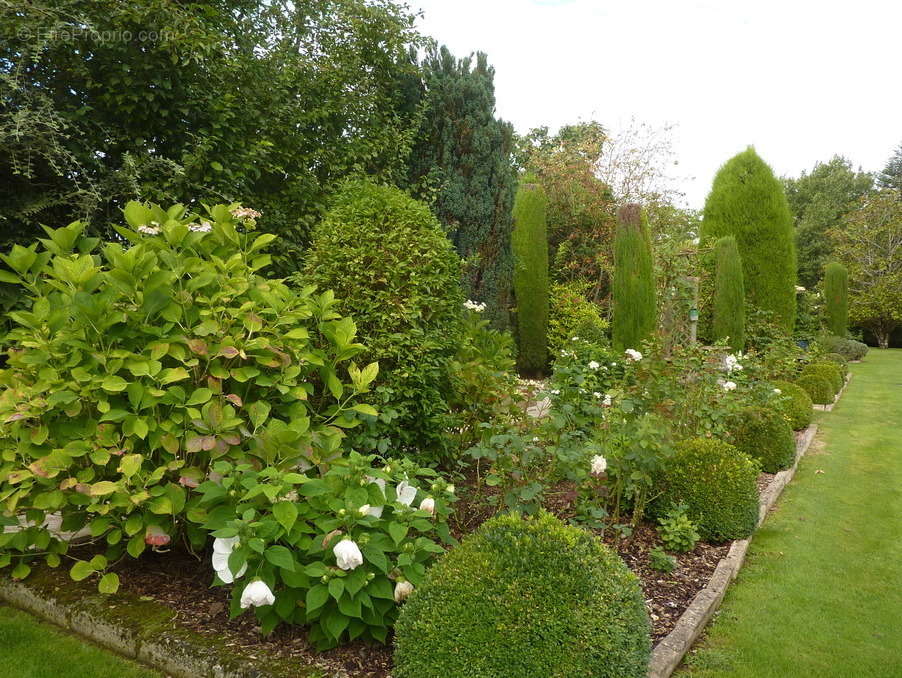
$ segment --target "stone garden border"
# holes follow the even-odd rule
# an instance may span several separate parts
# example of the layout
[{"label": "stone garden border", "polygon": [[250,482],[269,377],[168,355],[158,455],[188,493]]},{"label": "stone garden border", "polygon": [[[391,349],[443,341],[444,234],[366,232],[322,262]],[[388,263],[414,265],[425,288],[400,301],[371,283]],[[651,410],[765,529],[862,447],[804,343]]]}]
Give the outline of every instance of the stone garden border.
[{"label": "stone garden border", "polygon": [[[698,638],[721,604],[728,586],[736,577],[744,561],[751,537],[734,541],[727,554],[718,564],[706,587],[697,593],[691,604],[678,620],[673,630],[654,647],[649,667],[648,678],[669,678]],[[760,526],[786,486],[793,478],[800,460],[808,450],[818,430],[818,424],[812,424],[805,430],[797,442],[795,459],[791,467],[776,474],[759,499],[759,514],[757,526]],[[814,410],[831,411],[852,378],[848,375],[842,388],[831,405],[814,405]]]}]

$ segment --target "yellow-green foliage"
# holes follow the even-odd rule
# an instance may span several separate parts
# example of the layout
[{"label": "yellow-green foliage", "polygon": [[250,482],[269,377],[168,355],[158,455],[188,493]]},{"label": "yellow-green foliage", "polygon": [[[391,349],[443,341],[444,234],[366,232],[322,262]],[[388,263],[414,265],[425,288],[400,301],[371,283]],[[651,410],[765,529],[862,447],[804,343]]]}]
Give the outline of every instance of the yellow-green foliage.
[{"label": "yellow-green foliage", "polygon": [[838,364],[828,361],[811,363],[802,370],[802,376],[811,374],[825,378],[830,384],[833,397],[840,391],[844,382],[842,371]]},{"label": "yellow-green foliage", "polygon": [[773,312],[783,328],[789,332],[793,328],[796,310],[796,255],[792,218],[782,184],[774,175],[770,167],[750,147],[725,163],[717,173],[704,207],[702,230],[703,240],[710,243],[721,237],[731,235],[735,236],[743,267],[746,298],[756,307]]},{"label": "yellow-green foliage", "polygon": [[547,365],[547,331],[549,300],[548,249],[546,225],[546,198],[543,189],[538,184],[524,183],[519,188],[515,198],[513,211],[514,227],[512,242],[514,257],[514,286],[517,308],[517,332],[519,344],[518,363],[521,371],[528,374],[542,373]]},{"label": "yellow-green foliage", "polygon": [[713,312],[713,327],[715,340],[727,339],[731,348],[735,351],[742,351],[745,346],[745,299],[742,263],[734,236],[726,236],[717,240],[715,247],[715,282]]},{"label": "yellow-green foliage", "polygon": [[696,523],[703,539],[714,542],[748,537],[756,527],[758,512],[757,478],[760,468],[759,462],[727,443],[714,439],[699,438],[678,443],[674,456],[667,460],[660,482],[661,493],[655,501],[654,510],[659,513],[674,505],[686,504],[688,516]]},{"label": "yellow-green foliage", "polygon": [[552,284],[548,328],[548,346],[552,353],[556,354],[570,344],[574,336],[594,344],[602,344],[607,343],[609,324],[601,314],[598,306],[585,298],[585,284],[578,282]]},{"label": "yellow-green foliage", "polygon": [[790,466],[795,457],[795,440],[792,429],[784,416],[774,410],[763,407],[748,407],[740,411],[733,419],[732,436],[731,441],[739,450],[758,460],[761,464],[762,470],[769,473],[775,473]]},{"label": "yellow-green foliage", "polygon": [[848,362],[845,357],[838,353],[828,353],[822,356],[822,360],[834,363],[839,367],[844,377],[848,374]]},{"label": "yellow-green foliage", "polygon": [[544,511],[538,517],[523,519],[516,515],[503,515],[486,522],[427,572],[427,578],[403,608],[396,626],[394,677],[399,678],[547,678],[552,677],[645,678],[650,650],[648,617],[639,583],[620,558],[586,530],[565,525]]},{"label": "yellow-green foliage", "polygon": [[848,275],[846,267],[837,262],[832,262],[825,267],[824,288],[826,311],[827,326],[831,334],[840,337],[845,337],[848,332]]},{"label": "yellow-green foliage", "polygon": [[806,391],[814,404],[826,405],[833,403],[835,394],[829,378],[810,373],[799,376],[795,383]]},{"label": "yellow-green foliage", "polygon": [[618,210],[618,222],[615,238],[615,267],[613,285],[613,345],[619,350],[638,347],[654,331],[656,320],[656,297],[654,279],[652,249],[647,219],[638,204],[628,204]]},{"label": "yellow-green foliage", "polygon": [[777,381],[772,383],[773,387],[781,391],[779,404],[774,408],[785,416],[791,427],[795,430],[802,430],[810,424],[813,414],[813,402],[807,391],[799,385],[784,381]]}]

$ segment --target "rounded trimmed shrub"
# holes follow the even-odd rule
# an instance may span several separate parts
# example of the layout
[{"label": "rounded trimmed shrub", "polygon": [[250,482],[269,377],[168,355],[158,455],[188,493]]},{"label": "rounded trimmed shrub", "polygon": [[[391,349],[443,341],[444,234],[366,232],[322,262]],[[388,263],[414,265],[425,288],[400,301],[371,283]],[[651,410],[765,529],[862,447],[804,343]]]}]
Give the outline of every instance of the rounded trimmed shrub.
[{"label": "rounded trimmed shrub", "polygon": [[836,336],[830,336],[820,340],[820,344],[829,352],[834,353],[838,353],[850,361],[861,360],[865,357],[869,349],[867,345],[861,342]]},{"label": "rounded trimmed shrub", "polygon": [[445,395],[450,392],[448,370],[461,339],[463,294],[460,286],[461,261],[430,208],[398,189],[365,181],[350,181],[340,190],[323,222],[316,227],[301,279],[304,283],[333,290],[343,312],[352,315],[361,341],[369,348],[365,358],[380,363],[372,401],[380,417],[365,416],[367,425],[348,431],[349,440],[356,449],[416,453],[421,459],[441,456],[446,450],[449,407]]},{"label": "rounded trimmed shrub", "polygon": [[839,366],[844,377],[848,374],[849,369],[848,366],[848,362],[845,357],[838,353],[828,353],[822,356],[822,360],[836,364]]},{"label": "rounded trimmed shrub", "polygon": [[589,532],[565,524],[544,511],[532,519],[503,514],[486,522],[428,571],[426,579],[402,609],[395,630],[395,678],[498,678],[505,675],[520,678],[547,678],[551,676],[591,676],[597,678],[638,678],[646,676],[650,649],[650,627],[641,588],[622,560]]},{"label": "rounded trimmed shrub", "polygon": [[772,382],[773,387],[781,391],[782,401],[774,408],[784,416],[793,430],[801,430],[810,425],[813,415],[813,400],[806,390],[797,384],[784,381]]},{"label": "rounded trimmed shrub", "polygon": [[795,439],[789,423],[781,413],[765,407],[746,407],[733,418],[732,443],[739,450],[758,460],[764,472],[775,473],[790,466],[795,456]]},{"label": "rounded trimmed shrub", "polygon": [[660,481],[661,493],[655,502],[655,507],[665,508],[685,503],[689,518],[697,524],[699,533],[704,540],[718,542],[750,536],[756,525],[758,514],[757,476],[760,470],[759,462],[730,444],[714,439],[699,438],[685,441],[677,445],[675,454],[666,462]]},{"label": "rounded trimmed shrub", "polygon": [[832,394],[834,397],[840,390],[844,382],[844,378],[840,367],[834,363],[825,361],[821,362],[810,363],[803,368],[801,375],[811,374],[825,378],[831,384]]},{"label": "rounded trimmed shrub", "polygon": [[796,379],[795,383],[806,391],[811,399],[813,404],[825,405],[832,404],[834,400],[834,395],[832,385],[827,378],[813,374],[804,374]]}]

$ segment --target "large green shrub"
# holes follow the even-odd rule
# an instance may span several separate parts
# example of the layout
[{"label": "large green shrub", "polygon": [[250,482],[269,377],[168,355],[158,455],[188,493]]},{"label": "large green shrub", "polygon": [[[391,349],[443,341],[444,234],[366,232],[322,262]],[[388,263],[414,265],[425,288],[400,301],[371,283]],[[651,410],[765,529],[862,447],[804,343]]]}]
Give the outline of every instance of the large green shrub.
[{"label": "large green shrub", "polygon": [[656,320],[656,299],[652,249],[647,219],[638,204],[628,204],[618,209],[618,222],[615,238],[614,262],[612,335],[614,347],[621,350],[638,348],[654,331]]},{"label": "large green shrub", "polygon": [[308,255],[303,279],[323,289],[333,289],[345,312],[354,317],[369,358],[380,362],[380,375],[374,396],[381,415],[354,433],[353,443],[362,449],[376,449],[380,452],[414,450],[426,456],[444,452],[447,417],[448,367],[460,341],[463,298],[459,283],[460,261],[429,208],[397,189],[365,182],[350,182],[340,191],[325,220],[315,229],[313,245]]},{"label": "large green shrub", "polygon": [[424,584],[415,592],[402,611],[396,627],[394,675],[398,678],[497,678],[504,676],[531,678],[590,676],[597,678],[638,678],[646,676],[650,647],[648,618],[638,581],[617,556],[590,533],[562,523],[548,513],[524,520],[516,515],[503,515],[488,521],[430,569]]},{"label": "large green shrub", "polygon": [[703,539],[715,542],[748,537],[757,524],[758,510],[757,478],[760,468],[759,462],[727,443],[714,439],[699,438],[682,442],[677,445],[675,454],[667,461],[659,483],[661,492],[655,502],[657,513],[673,505],[686,504],[688,517],[696,523]]},{"label": "large green shrub", "polygon": [[805,366],[801,372],[801,376],[810,375],[819,376],[826,379],[830,384],[833,397],[841,390],[844,382],[844,378],[840,367],[835,363],[828,361],[810,363]]},{"label": "large green shrub", "polygon": [[824,282],[824,290],[827,327],[831,334],[840,337],[845,337],[848,332],[849,307],[848,302],[848,273],[846,267],[837,262],[831,262],[825,267]]},{"label": "large green shrub", "polygon": [[731,441],[736,448],[760,462],[762,470],[769,473],[775,473],[790,466],[795,458],[795,440],[792,429],[786,419],[781,413],[765,407],[746,407],[733,418]]},{"label": "large green shrub", "polygon": [[[124,209],[128,227],[116,227],[122,239],[99,247],[98,239],[82,237],[83,226],[76,222],[27,248],[16,246],[3,260],[10,268],[2,279],[21,283],[31,301],[27,309],[10,314],[15,327],[9,334],[8,367],[0,373],[0,453],[0,525],[29,521],[30,528],[0,536],[0,567],[12,565],[14,578],[28,575],[31,552],[55,567],[67,546],[42,525],[49,514],[59,513],[65,532],[87,528],[102,551],[90,561],[75,561],[72,578],[84,579],[127,554],[137,558],[147,546],[160,547],[177,540],[196,501],[188,492],[203,480],[213,459],[240,460],[259,465],[319,464],[335,456],[345,428],[355,424],[359,413],[376,411],[354,401],[378,373],[375,362],[361,371],[349,361],[365,349],[355,341],[355,323],[338,315],[331,292],[315,295],[311,288],[298,291],[259,273],[270,261],[264,251],[276,236],[255,234],[254,211],[218,205],[202,218],[187,214],[181,204],[166,210],[130,202]],[[117,576],[109,572],[101,581],[101,591],[116,590]],[[203,544],[207,535],[197,528],[187,528],[195,547]]]},{"label": "large green shrub", "polygon": [[554,284],[551,288],[548,328],[548,346],[555,357],[563,350],[569,349],[573,342],[573,336],[597,345],[605,345],[608,341],[609,322],[601,315],[598,305],[585,298],[586,285],[578,280],[569,282]]},{"label": "large green shrub", "polygon": [[717,173],[703,211],[702,238],[709,243],[724,236],[733,235],[736,239],[743,266],[745,292],[749,302],[756,307],[773,313],[785,332],[793,330],[796,308],[796,254],[792,219],[782,184],[774,175],[770,167],[750,147],[725,163]]},{"label": "large green shrub", "polygon": [[527,374],[539,374],[545,370],[547,362],[547,331],[549,299],[548,252],[546,224],[546,198],[543,189],[538,184],[524,183],[518,189],[513,208],[514,226],[512,240],[514,256],[514,287],[517,303],[517,325],[519,345],[518,364],[521,371]]},{"label": "large green shrub", "polygon": [[866,355],[869,349],[867,345],[861,342],[840,337],[829,336],[819,340],[821,345],[827,352],[840,354],[848,361],[862,360]]},{"label": "large green shrub", "polygon": [[718,239],[715,245],[715,282],[713,310],[713,331],[715,340],[726,339],[733,350],[740,351],[745,348],[745,296],[743,280],[742,263],[734,236],[726,236]]},{"label": "large green shrub", "polygon": [[831,383],[828,378],[814,374],[809,373],[802,375],[796,379],[795,383],[806,391],[812,400],[813,404],[826,405],[833,403],[835,394]]},{"label": "large green shrub", "polygon": [[849,371],[847,358],[838,353],[829,353],[822,355],[820,360],[836,364],[840,369],[843,376],[845,377]]},{"label": "large green shrub", "polygon": [[801,430],[810,425],[813,414],[813,403],[811,397],[805,389],[798,385],[785,381],[774,381],[771,385],[780,392],[781,399],[775,409],[786,417],[792,429]]}]

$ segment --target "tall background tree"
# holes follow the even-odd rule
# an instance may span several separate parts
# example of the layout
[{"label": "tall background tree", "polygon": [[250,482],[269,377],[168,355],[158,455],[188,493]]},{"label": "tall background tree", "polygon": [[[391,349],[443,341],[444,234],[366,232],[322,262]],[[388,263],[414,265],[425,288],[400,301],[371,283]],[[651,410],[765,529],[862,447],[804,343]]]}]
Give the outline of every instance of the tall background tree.
[{"label": "tall background tree", "polygon": [[487,315],[496,326],[506,327],[511,303],[512,254],[510,241],[512,225],[511,214],[516,178],[512,163],[514,137],[512,125],[495,117],[494,70],[483,53],[458,59],[446,48],[432,45],[421,65],[424,83],[422,121],[410,159],[410,181],[416,193],[426,195],[433,190],[435,212],[447,230],[459,254],[467,263],[464,279],[465,292],[470,298],[487,304]]},{"label": "tall background tree", "polygon": [[350,174],[367,173],[387,181],[402,181],[419,118],[398,84],[417,70],[408,55],[409,46],[421,43],[408,10],[388,0],[308,0],[293,3],[258,0],[133,0],[36,0],[27,3],[3,2],[0,26],[0,181],[0,222],[4,247],[11,240],[29,242],[40,232],[38,225],[84,220],[95,233],[103,232],[127,199],[151,200],[165,204],[196,199],[217,202],[240,200],[262,212],[266,228],[283,236],[282,267],[297,267],[298,256],[337,182]]},{"label": "tall background tree", "polygon": [[549,302],[548,248],[546,216],[547,200],[542,187],[526,176],[516,194],[513,212],[514,225],[513,238],[514,266],[514,283],[517,311],[518,365],[522,373],[529,375],[539,375],[545,370],[547,362],[547,327]]},{"label": "tall background tree", "polygon": [[615,242],[614,260],[615,266],[612,295],[613,311],[612,337],[615,348],[621,350],[638,347],[654,331],[657,320],[653,254],[647,219],[639,204],[631,203],[621,207],[618,211],[618,221]]},{"label": "tall background tree", "polygon": [[715,242],[715,273],[713,315],[713,324],[714,338],[718,340],[727,339],[732,350],[741,351],[745,346],[745,298],[742,263],[735,237],[726,235]]},{"label": "tall background tree", "polygon": [[792,331],[796,313],[796,255],[792,220],[783,186],[766,163],[750,147],[726,162],[717,173],[704,207],[702,226],[702,241],[712,242],[721,237],[731,235],[735,237],[743,265],[746,298],[754,307],[772,313],[776,321],[787,331]]},{"label": "tall background tree", "polygon": [[849,308],[850,322],[873,333],[882,348],[888,347],[892,333],[902,322],[902,193],[894,189],[884,189],[862,199],[857,208],[846,215],[841,226],[832,230],[831,235],[836,241],[835,257],[847,267],[849,280]]},{"label": "tall background tree", "polygon": [[848,332],[848,273],[845,266],[837,262],[831,262],[825,267],[824,282],[824,291],[827,325],[829,330],[832,335],[845,338]]},{"label": "tall background tree", "polygon": [[877,183],[880,188],[885,188],[902,191],[902,143],[894,151],[884,168],[877,176]]},{"label": "tall background tree", "polygon": [[784,178],[783,182],[794,221],[798,264],[798,280],[801,285],[812,289],[819,281],[825,266],[832,256],[833,242],[827,232],[840,224],[844,215],[854,207],[860,198],[872,190],[875,177],[870,173],[854,170],[850,161],[838,155],[823,163],[817,163],[810,173],[803,172],[798,178]]}]

